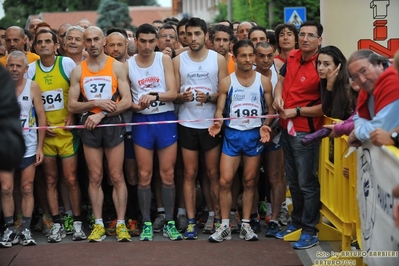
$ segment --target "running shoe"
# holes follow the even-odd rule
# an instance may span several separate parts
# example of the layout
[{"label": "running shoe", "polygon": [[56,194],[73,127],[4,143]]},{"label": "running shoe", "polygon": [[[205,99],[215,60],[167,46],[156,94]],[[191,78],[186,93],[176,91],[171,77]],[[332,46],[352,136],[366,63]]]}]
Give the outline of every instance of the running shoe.
[{"label": "running shoe", "polygon": [[24,246],[30,246],[35,245],[37,244],[35,240],[34,240],[32,235],[29,229],[27,228],[26,228],[21,232],[20,237],[20,244],[22,244]]},{"label": "running shoe", "polygon": [[208,239],[211,242],[221,242],[225,240],[231,240],[231,232],[230,227],[221,225],[217,228],[216,232],[211,235]]},{"label": "running shoe", "polygon": [[153,239],[153,230],[152,223],[150,222],[144,222],[143,230],[142,231],[139,238],[140,241],[152,241]]},{"label": "running shoe", "polygon": [[259,220],[255,218],[256,219],[251,219],[250,221],[250,225],[253,232],[258,233],[261,231],[261,227],[260,222]]},{"label": "running shoe", "polygon": [[306,249],[310,248],[319,244],[319,241],[317,235],[316,236],[314,235],[303,233],[298,241],[293,244],[293,248],[296,249]]},{"label": "running shoe", "polygon": [[168,222],[168,223],[164,225],[163,230],[163,236],[168,238],[171,240],[182,240],[183,238],[181,234],[180,234],[176,228],[175,223],[176,222],[172,220]]},{"label": "running shoe", "polygon": [[137,220],[129,219],[128,222],[127,226],[129,234],[132,236],[139,236],[140,234],[140,230],[139,225]]},{"label": "running shoe", "polygon": [[195,221],[193,222],[195,223],[190,222],[189,221],[188,226],[184,234],[184,239],[187,240],[196,240],[197,238],[197,227]]},{"label": "running shoe", "polygon": [[73,223],[72,236],[72,240],[74,241],[78,241],[87,239],[87,237],[84,232],[82,228],[83,226],[81,221],[74,221]]},{"label": "running shoe", "polygon": [[7,227],[3,234],[0,243],[0,247],[6,247],[6,248],[10,247],[14,244],[16,244],[19,242],[19,238],[17,234],[16,230],[12,230],[8,228]]},{"label": "running shoe", "polygon": [[51,229],[47,240],[48,240],[49,243],[57,243],[62,241],[62,239],[66,237],[66,234],[62,224],[58,223],[53,223],[53,225]]},{"label": "running shoe", "polygon": [[300,228],[297,228],[291,224],[288,227],[288,228],[283,231],[278,232],[275,236],[277,239],[284,239],[284,236],[293,232],[299,229]]},{"label": "running shoe", "polygon": [[165,215],[163,214],[158,214],[157,218],[155,218],[155,220],[153,224],[152,225],[152,229],[153,229],[155,233],[160,233],[163,228],[165,224],[166,220],[165,219]]},{"label": "running shoe", "polygon": [[286,225],[290,223],[291,222],[291,218],[290,216],[287,208],[282,207],[279,214],[279,218],[278,219],[280,224],[285,226]]},{"label": "running shoe", "polygon": [[208,218],[203,228],[203,229],[202,233],[205,234],[210,234],[214,233],[214,221],[215,217],[213,216],[208,216]]},{"label": "running shoe", "polygon": [[186,231],[188,225],[188,221],[186,215],[182,214],[178,215],[177,214],[176,225],[176,226],[179,232],[183,232]]},{"label": "running shoe", "polygon": [[118,242],[130,242],[131,240],[130,236],[131,237],[125,224],[120,223],[120,224],[117,225],[116,232],[116,238]]},{"label": "running shoe", "polygon": [[276,222],[275,221],[271,221],[268,225],[268,230],[267,228],[266,235],[264,236],[269,237],[273,237],[273,239],[280,230],[279,224]]},{"label": "running shoe", "polygon": [[255,234],[251,227],[251,225],[247,223],[242,223],[239,238],[241,239],[245,239],[247,241],[257,241],[258,239],[258,238],[257,234]]},{"label": "running shoe", "polygon": [[110,236],[114,236],[116,235],[116,231],[117,219],[113,219],[115,220],[111,220],[108,224],[107,228],[106,229],[106,235]]},{"label": "running shoe", "polygon": [[42,229],[41,229],[43,234],[48,237],[50,233],[51,227],[52,229],[52,224],[53,224],[51,216],[47,214],[43,214],[42,219]]},{"label": "running shoe", "polygon": [[73,226],[74,220],[72,216],[68,214],[65,214],[62,218],[62,222],[64,226],[65,231],[67,235],[73,234]]},{"label": "running shoe", "polygon": [[88,242],[100,242],[104,240],[106,238],[105,229],[101,224],[94,224],[93,229],[91,233],[88,238]]}]

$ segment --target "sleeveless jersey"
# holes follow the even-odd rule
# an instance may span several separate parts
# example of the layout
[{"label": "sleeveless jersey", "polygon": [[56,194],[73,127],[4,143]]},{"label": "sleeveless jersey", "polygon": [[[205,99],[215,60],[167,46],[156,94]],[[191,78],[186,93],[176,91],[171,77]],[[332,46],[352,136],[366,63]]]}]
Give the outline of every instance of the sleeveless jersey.
[{"label": "sleeveless jersey", "polygon": [[228,68],[228,73],[229,75],[233,73],[234,71],[235,73],[235,63],[233,59],[233,55],[229,53],[229,58],[227,66]]},{"label": "sleeveless jersey", "polygon": [[[154,52],[155,56],[153,62],[151,66],[147,68],[142,68],[137,65],[136,60],[136,54],[128,60],[129,72],[129,78],[131,82],[131,91],[134,103],[138,104],[140,97],[151,92],[156,92],[162,94],[167,91],[164,72],[164,67],[162,61],[163,53],[159,52]],[[144,110],[138,111],[138,113],[147,114],[145,115],[152,114],[162,113],[175,110],[172,102],[153,101],[150,105],[150,107]]]},{"label": "sleeveless jersey", "polygon": [[45,71],[40,62],[40,60],[36,61],[36,70],[34,75],[32,79],[37,82],[41,90],[42,94],[42,100],[44,105],[44,109],[46,113],[46,119],[53,125],[64,125],[64,119],[70,114],[67,108],[68,104],[68,95],[70,84],[69,78],[66,74],[63,67],[62,60],[69,60],[69,58],[65,58],[61,56],[56,56],[54,64],[50,71]]},{"label": "sleeveless jersey", "polygon": [[[31,80],[27,79],[24,89],[21,93],[17,98],[18,102],[20,106],[20,119],[22,128],[25,127],[36,127],[36,121],[35,110],[33,104],[33,100],[31,96]],[[37,145],[37,130],[29,129],[27,130],[22,130],[23,135],[26,148],[26,151],[24,155],[24,158],[30,157],[36,155]]]},{"label": "sleeveless jersey", "polygon": [[[113,68],[114,58],[108,56],[105,66],[100,70],[96,72],[90,70],[85,59],[81,64],[82,71],[80,81],[81,95],[88,101],[98,100],[111,99],[116,102],[120,101],[119,100],[118,83],[116,76],[114,75]],[[102,111],[98,106],[94,108],[89,111],[93,113],[98,113]]]},{"label": "sleeveless jersey", "polygon": [[[240,118],[250,116],[259,116],[264,114],[265,107],[264,92],[261,80],[261,74],[257,72],[254,81],[251,86],[245,87],[239,83],[235,73],[230,75],[231,84],[228,93],[226,101],[226,108],[225,112],[229,118]],[[226,125],[231,128],[236,129],[241,131],[253,129],[261,126],[264,120],[260,118],[249,118],[247,119],[240,119],[226,120]]]},{"label": "sleeveless jersey", "polygon": [[278,74],[274,63],[271,68],[270,67],[272,73],[270,81],[271,81],[272,87],[272,95],[274,99],[274,94],[275,88],[277,84],[278,80]]},{"label": "sleeveless jersey", "polygon": [[[180,54],[180,85],[181,83],[180,92],[181,94],[189,88],[194,93],[194,100],[190,102],[185,102],[180,105],[179,112],[179,120],[206,119],[213,118],[216,108],[216,103],[202,103],[196,101],[196,90],[211,94],[217,93],[219,80],[218,77],[219,69],[218,71],[217,52],[210,50],[208,52],[207,58],[201,62],[195,62],[190,59],[187,51]],[[181,125],[191,128],[205,129],[212,125],[213,121],[201,121],[199,122],[180,122]]]}]

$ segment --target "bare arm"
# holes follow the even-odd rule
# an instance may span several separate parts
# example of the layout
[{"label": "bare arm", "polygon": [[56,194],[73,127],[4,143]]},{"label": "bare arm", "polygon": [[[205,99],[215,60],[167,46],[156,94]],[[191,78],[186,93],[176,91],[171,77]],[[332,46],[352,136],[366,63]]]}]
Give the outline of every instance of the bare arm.
[{"label": "bare arm", "polygon": [[[219,94],[217,102],[217,106],[216,111],[214,117],[217,118],[223,118],[223,111],[225,107],[226,100],[228,91],[229,88],[231,83],[230,79],[230,75],[219,82],[219,86],[218,90]],[[220,132],[223,122],[222,120],[216,120],[218,121],[214,121],[214,122],[208,129],[209,134],[214,137]]]},{"label": "bare arm", "polygon": [[[46,121],[46,117],[43,102],[42,103],[41,91],[39,86],[35,81],[31,81],[31,95],[33,100],[33,104],[35,109],[36,115],[38,119],[38,125],[39,127],[46,126],[47,122]],[[46,130],[41,129],[43,130],[38,130],[38,142],[36,154],[36,161],[35,165],[37,166],[37,165],[41,164],[44,158],[43,147],[44,141],[46,134]]]},{"label": "bare arm", "polygon": [[[268,110],[268,114],[275,114],[275,110],[272,105],[273,101],[272,92],[272,85],[269,78],[262,76],[262,84],[264,91],[264,97]],[[273,118],[266,118],[264,122],[265,125],[271,125],[273,121]]]},{"label": "bare arm", "polygon": [[173,63],[174,72],[176,88],[177,88],[177,97],[175,101],[175,103],[180,104],[189,101],[191,101],[193,97],[193,93],[188,90],[182,93],[180,93],[180,78],[181,78],[179,70],[180,70],[180,56],[178,56],[174,58]]},{"label": "bare arm", "polygon": [[113,111],[108,114],[108,116],[114,116],[119,114],[131,108],[132,104],[132,99],[130,91],[130,87],[128,81],[127,74],[127,70],[124,65],[120,62],[116,60],[114,60],[113,66],[113,70],[116,78],[118,81],[118,88],[119,94],[121,98],[119,102],[116,103],[116,110]]},{"label": "bare arm", "polygon": [[273,106],[275,110],[282,111],[284,110],[284,102],[282,98],[282,93],[284,81],[284,77],[280,75],[279,74],[279,79],[274,91],[274,97]]}]

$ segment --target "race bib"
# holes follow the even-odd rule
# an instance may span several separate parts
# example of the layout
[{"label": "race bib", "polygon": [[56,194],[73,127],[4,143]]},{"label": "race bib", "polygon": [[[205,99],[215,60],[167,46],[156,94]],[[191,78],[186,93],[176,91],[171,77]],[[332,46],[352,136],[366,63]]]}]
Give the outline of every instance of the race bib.
[{"label": "race bib", "polygon": [[44,107],[45,112],[60,110],[64,108],[64,102],[63,89],[59,89],[43,92],[42,93],[42,100]]},{"label": "race bib", "polygon": [[185,106],[191,108],[199,108],[197,107],[206,108],[213,108],[213,104],[211,103],[205,103],[199,102],[196,100],[197,96],[197,92],[202,92],[206,94],[208,93],[211,94],[212,92],[212,88],[211,84],[205,84],[201,85],[186,85],[184,89],[185,92],[188,88],[189,89],[191,90],[194,96],[192,101],[188,102],[185,102]]},{"label": "race bib", "polygon": [[83,79],[84,90],[87,100],[91,101],[92,100],[111,99],[112,97],[112,77],[110,76],[99,76],[97,77],[87,77]]},{"label": "race bib", "polygon": [[[169,102],[163,102],[158,100],[151,103],[149,107],[143,110],[139,111],[140,113],[145,114],[153,114],[162,113],[173,110],[173,103]],[[139,94],[139,99],[140,99],[142,95],[146,95],[146,93],[142,93],[144,94]]]},{"label": "race bib", "polygon": [[234,128],[247,129],[254,128],[260,126],[261,120],[260,118],[246,118],[244,117],[259,116],[261,115],[261,107],[258,103],[250,102],[236,102],[234,103],[233,103],[230,109],[230,117],[233,118],[241,118],[239,119],[235,119],[231,120],[230,125],[230,127]]}]

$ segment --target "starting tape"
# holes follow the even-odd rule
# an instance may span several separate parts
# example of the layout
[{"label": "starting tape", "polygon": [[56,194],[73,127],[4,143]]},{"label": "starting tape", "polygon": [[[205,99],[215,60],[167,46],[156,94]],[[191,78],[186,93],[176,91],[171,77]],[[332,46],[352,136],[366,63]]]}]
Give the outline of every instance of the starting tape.
[{"label": "starting tape", "polygon": [[[169,124],[173,123],[192,122],[215,121],[234,120],[243,119],[266,118],[279,118],[279,114],[271,114],[273,115],[253,116],[249,116],[237,118],[215,118],[203,119],[181,120],[160,121],[148,122],[129,123],[111,124],[99,124],[95,127],[105,127],[128,126],[150,125],[159,124]],[[83,125],[71,125],[67,126],[47,126],[25,127],[21,128],[24,130],[32,130],[37,129],[41,130],[46,129],[83,129],[86,127]]]}]

